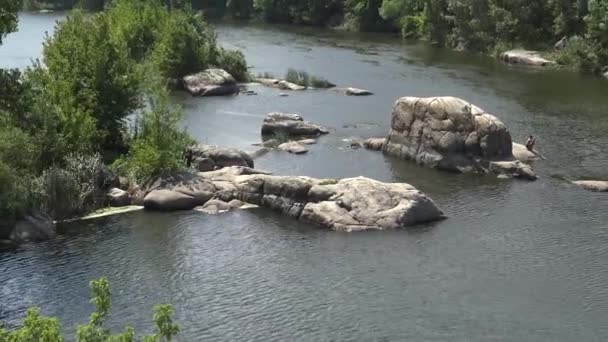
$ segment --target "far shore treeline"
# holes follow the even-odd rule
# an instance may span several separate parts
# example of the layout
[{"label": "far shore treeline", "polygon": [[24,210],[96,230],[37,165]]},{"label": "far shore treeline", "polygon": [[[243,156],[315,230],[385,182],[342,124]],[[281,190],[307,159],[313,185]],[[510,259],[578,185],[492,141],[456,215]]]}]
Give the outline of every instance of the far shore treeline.
[{"label": "far shore treeline", "polygon": [[[377,0],[157,0],[171,7],[187,6],[204,12],[208,17],[227,17],[237,19],[257,19],[269,22],[334,27],[359,31],[399,33],[405,38],[426,40],[441,46],[483,53],[496,54],[512,48],[524,48],[544,51],[560,64],[585,73],[599,74],[608,70],[608,0]],[[80,6],[90,9],[101,9],[113,0],[23,0],[25,8],[70,8]],[[554,45],[559,42],[560,51],[554,51]]]}]

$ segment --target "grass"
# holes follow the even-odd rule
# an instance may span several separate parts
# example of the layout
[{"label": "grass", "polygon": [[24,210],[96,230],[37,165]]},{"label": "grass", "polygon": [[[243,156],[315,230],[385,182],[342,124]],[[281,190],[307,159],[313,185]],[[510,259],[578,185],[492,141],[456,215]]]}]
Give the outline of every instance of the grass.
[{"label": "grass", "polygon": [[306,72],[290,68],[287,72],[285,78],[286,81],[297,84],[301,86],[307,87],[322,88],[330,88],[336,86],[325,79],[320,77],[312,76]]}]

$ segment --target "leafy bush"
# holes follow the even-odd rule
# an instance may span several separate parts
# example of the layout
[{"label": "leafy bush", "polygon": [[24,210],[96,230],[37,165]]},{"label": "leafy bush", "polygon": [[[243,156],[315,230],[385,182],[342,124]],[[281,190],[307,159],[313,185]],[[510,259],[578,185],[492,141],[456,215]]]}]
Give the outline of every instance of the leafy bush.
[{"label": "leafy bush", "polygon": [[78,155],[67,156],[64,166],[55,165],[43,171],[42,175],[35,180],[32,185],[33,191],[32,197],[37,206],[55,219],[68,219],[89,212],[101,206],[105,202],[104,189],[108,187],[99,180],[103,178],[104,166],[99,155],[86,156]]},{"label": "leafy bush", "polygon": [[249,81],[249,74],[247,64],[244,56],[241,51],[230,51],[232,50],[221,49],[220,52],[217,64],[223,69],[233,76],[237,81],[241,82],[245,82]]},{"label": "leafy bush", "polygon": [[600,63],[596,48],[592,43],[585,39],[578,36],[576,36],[569,39],[565,47],[557,53],[556,58],[557,63],[575,68],[575,69],[585,73],[596,73],[600,71]]},{"label": "leafy bush", "polygon": [[288,69],[285,78],[286,81],[300,85],[306,87],[323,88],[327,88],[334,87],[335,85],[323,78],[309,75],[307,72],[293,69]]},{"label": "leafy bush", "polygon": [[186,147],[192,145],[193,141],[187,132],[179,128],[179,122],[182,116],[181,110],[169,103],[169,95],[165,88],[158,86],[148,95],[149,110],[143,112],[137,122],[129,153],[115,162],[112,166],[118,173],[140,181],[144,181],[151,177],[182,169],[186,166],[183,157],[183,152]]},{"label": "leafy bush", "polygon": [[[90,281],[92,296],[91,303],[95,306],[95,310],[91,315],[88,323],[77,327],[76,336],[76,342],[105,342],[110,341],[131,342],[136,340],[134,328],[126,327],[124,333],[112,334],[104,325],[111,308],[111,296],[109,284],[106,278]],[[64,340],[60,333],[61,327],[58,319],[42,316],[38,308],[32,308],[27,311],[23,325],[16,329],[11,331],[0,328],[0,341],[5,342],[60,342]],[[179,328],[172,320],[173,310],[172,306],[167,304],[155,306],[153,319],[156,327],[155,333],[142,337],[144,342],[170,341],[179,333]]]}]

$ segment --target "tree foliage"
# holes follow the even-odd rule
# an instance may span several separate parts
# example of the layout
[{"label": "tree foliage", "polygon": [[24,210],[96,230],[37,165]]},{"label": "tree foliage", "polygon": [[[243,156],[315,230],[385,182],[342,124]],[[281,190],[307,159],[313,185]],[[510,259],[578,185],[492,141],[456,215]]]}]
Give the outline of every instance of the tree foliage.
[{"label": "tree foliage", "polygon": [[[123,333],[114,334],[105,326],[111,307],[111,297],[109,284],[106,278],[90,281],[92,296],[91,302],[95,308],[89,319],[88,323],[77,327],[75,342],[132,342],[137,340],[134,328],[126,327]],[[27,312],[22,325],[16,329],[12,330],[0,329],[0,342],[60,342],[64,340],[61,333],[61,327],[57,318],[44,317],[37,308],[31,308]],[[144,342],[169,342],[179,333],[179,327],[173,322],[173,307],[167,303],[155,307],[153,318],[155,326],[155,333],[141,337]]]}]

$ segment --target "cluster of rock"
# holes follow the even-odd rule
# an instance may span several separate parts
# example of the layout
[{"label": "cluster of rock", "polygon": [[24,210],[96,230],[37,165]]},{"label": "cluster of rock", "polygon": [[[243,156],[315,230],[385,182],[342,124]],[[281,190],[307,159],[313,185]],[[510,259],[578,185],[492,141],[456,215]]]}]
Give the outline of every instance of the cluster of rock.
[{"label": "cluster of rock", "polygon": [[512,64],[540,67],[554,65],[555,61],[548,60],[541,56],[540,52],[525,50],[518,49],[504,52],[499,55],[499,59],[507,63]]},{"label": "cluster of rock", "polygon": [[362,177],[338,180],[291,176],[275,176],[245,167],[230,167],[219,170],[196,174],[181,173],[157,180],[150,189],[144,200],[145,209],[167,211],[193,209],[199,207],[203,211],[217,212],[249,204],[271,209],[304,222],[311,223],[337,231],[349,231],[398,228],[443,219],[444,215],[431,199],[410,185],[402,183],[389,184]]},{"label": "cluster of rock", "polygon": [[308,152],[306,145],[316,144],[315,138],[330,133],[325,127],[306,121],[298,114],[273,112],[266,115],[261,128],[261,134],[264,141],[262,144],[265,148],[275,148],[295,154],[303,154]]},{"label": "cluster of rock", "polygon": [[[537,178],[531,167],[514,156],[512,138],[505,125],[494,116],[463,100],[453,97],[434,97],[428,98],[404,97],[397,101],[393,110],[390,131],[386,139],[369,139],[363,143],[365,147],[407,160],[412,160],[422,165],[449,171],[464,172],[492,173],[504,176],[533,180]],[[519,145],[518,154],[523,158]],[[526,160],[531,156],[525,154]]]}]

